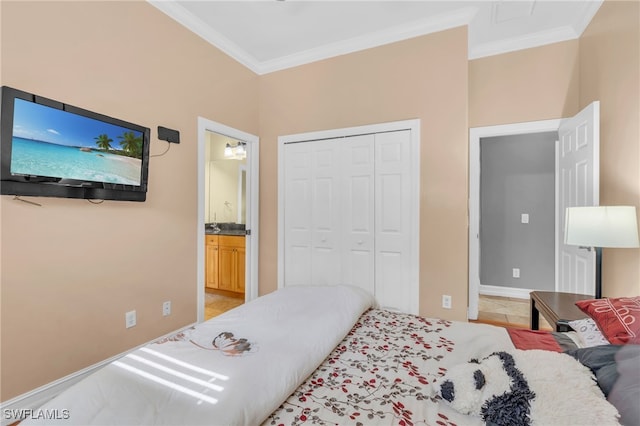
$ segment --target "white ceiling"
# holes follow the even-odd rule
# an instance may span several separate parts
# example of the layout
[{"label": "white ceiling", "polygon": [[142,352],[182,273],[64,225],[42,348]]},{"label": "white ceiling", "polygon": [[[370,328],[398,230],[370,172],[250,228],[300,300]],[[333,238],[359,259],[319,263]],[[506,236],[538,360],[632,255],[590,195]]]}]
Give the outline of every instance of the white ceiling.
[{"label": "white ceiling", "polygon": [[146,0],[160,10],[258,74],[263,74],[389,43],[464,25],[469,25],[468,55],[471,59],[578,38],[602,4],[602,0],[536,0],[460,1],[456,0],[388,1],[317,1],[304,0],[220,1]]}]

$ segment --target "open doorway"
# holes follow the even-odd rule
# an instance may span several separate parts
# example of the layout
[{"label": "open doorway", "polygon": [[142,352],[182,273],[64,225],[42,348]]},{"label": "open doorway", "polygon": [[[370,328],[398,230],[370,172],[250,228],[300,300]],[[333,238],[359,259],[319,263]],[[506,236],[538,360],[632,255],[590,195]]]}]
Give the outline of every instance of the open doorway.
[{"label": "open doorway", "polygon": [[[503,314],[508,318],[507,312],[521,311],[520,316],[525,315],[524,325],[528,322],[526,300],[531,290],[553,290],[555,286],[555,180],[555,148],[560,120],[548,120],[539,122],[477,128],[471,129],[469,137],[469,170],[470,174],[469,223],[469,319],[477,320],[480,311],[485,318],[494,313],[496,318]],[[541,257],[545,261],[536,267]]]},{"label": "open doorway", "polygon": [[198,118],[198,199],[198,323],[257,297],[258,291],[257,272],[258,264],[258,137],[203,118]]},{"label": "open doorway", "polygon": [[[474,128],[470,129],[469,164],[470,179],[469,194],[469,301],[468,318],[475,321],[478,317],[479,299],[481,284],[481,275],[488,275],[482,270],[481,240],[483,236],[481,229],[481,208],[482,204],[481,181],[482,168],[481,153],[481,140],[500,142],[500,137],[507,136],[514,140],[549,132],[558,133],[555,149],[554,175],[555,179],[554,226],[554,278],[548,276],[542,290],[566,292],[581,294],[593,294],[595,261],[593,254],[577,252],[564,243],[563,232],[566,207],[599,205],[599,101],[594,101],[573,117],[562,119]],[[524,211],[511,212],[511,219],[519,226],[528,227],[532,218]],[[502,275],[521,280],[523,271],[516,265],[502,265]],[[509,242],[505,250],[519,250],[533,239],[521,236],[519,240]],[[506,295],[522,298],[528,296],[528,291],[539,289],[528,285],[520,289],[510,288],[516,293]],[[541,256],[528,266],[530,270],[536,269],[535,263]],[[510,199],[502,202],[509,203]]]},{"label": "open doorway", "polygon": [[480,274],[478,320],[482,322],[500,323],[520,327],[528,327],[530,322],[529,292],[534,291],[555,291],[555,148],[558,137],[557,131],[509,135],[480,137],[480,183],[479,230]]},{"label": "open doorway", "polygon": [[205,219],[205,321],[243,304],[245,299],[246,231],[246,169],[247,159],[246,142],[221,134],[207,130],[205,145]]}]

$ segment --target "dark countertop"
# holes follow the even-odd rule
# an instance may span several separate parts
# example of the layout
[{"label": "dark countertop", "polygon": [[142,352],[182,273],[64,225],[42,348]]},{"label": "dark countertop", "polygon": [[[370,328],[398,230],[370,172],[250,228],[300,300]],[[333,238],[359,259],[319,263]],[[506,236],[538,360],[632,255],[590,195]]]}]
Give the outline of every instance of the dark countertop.
[{"label": "dark countertop", "polygon": [[247,231],[243,230],[222,230],[214,232],[214,231],[209,229],[205,229],[205,235],[219,235],[240,236],[245,236]]},{"label": "dark countertop", "polygon": [[245,230],[246,226],[244,224],[230,223],[205,223],[205,235],[217,235],[240,236],[245,236],[246,232]]}]

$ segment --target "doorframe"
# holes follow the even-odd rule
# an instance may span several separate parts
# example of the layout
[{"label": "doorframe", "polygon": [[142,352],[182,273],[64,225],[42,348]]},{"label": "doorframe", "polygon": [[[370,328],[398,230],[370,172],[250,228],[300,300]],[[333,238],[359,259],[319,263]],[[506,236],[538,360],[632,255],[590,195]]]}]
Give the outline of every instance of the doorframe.
[{"label": "doorframe", "polygon": [[[547,120],[470,128],[469,133],[469,202],[468,253],[469,258],[468,263],[469,276],[468,281],[468,310],[467,317],[471,320],[476,320],[478,316],[479,293],[480,287],[480,244],[479,237],[480,215],[480,173],[481,169],[480,158],[480,139],[488,137],[538,133],[558,131],[563,119],[551,119]],[[555,234],[559,232],[559,219],[556,212],[555,225]],[[558,263],[554,256],[554,263]],[[556,274],[556,286],[557,284],[557,273]],[[557,271],[557,264],[554,269]]]},{"label": "doorframe", "polygon": [[303,142],[385,132],[405,130],[411,130],[410,150],[411,154],[411,201],[409,229],[414,230],[411,239],[411,270],[409,274],[414,295],[411,308],[412,313],[419,314],[419,299],[420,287],[419,275],[420,209],[420,140],[421,136],[420,119],[409,119],[409,120],[381,123],[360,126],[278,136],[278,237],[277,289],[284,288],[284,201],[285,195],[284,180],[285,176],[284,155],[284,145],[288,143]]},{"label": "doorframe", "polygon": [[245,277],[245,303],[258,297],[259,217],[259,137],[202,117],[198,117],[197,178],[198,205],[197,214],[197,322],[204,322],[205,284],[204,270],[205,266],[205,230],[204,207],[205,199],[204,195],[205,187],[205,154],[206,132],[209,131],[247,142],[247,155],[246,224],[251,233],[247,235]]}]

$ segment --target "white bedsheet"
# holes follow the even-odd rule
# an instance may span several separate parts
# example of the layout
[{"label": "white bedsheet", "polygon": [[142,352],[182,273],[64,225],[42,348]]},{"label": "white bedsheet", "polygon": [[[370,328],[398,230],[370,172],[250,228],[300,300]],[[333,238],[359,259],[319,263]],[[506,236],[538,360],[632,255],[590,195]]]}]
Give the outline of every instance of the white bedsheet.
[{"label": "white bedsheet", "polygon": [[301,286],[286,288],[264,296],[186,331],[136,350],[103,368],[59,395],[40,408],[39,413],[68,411],[68,419],[26,419],[21,425],[41,424],[108,425],[150,424],[175,425],[248,425],[259,424],[287,398],[318,366],[351,329],[361,314],[374,304],[372,296],[355,287],[341,286],[318,287]]}]

